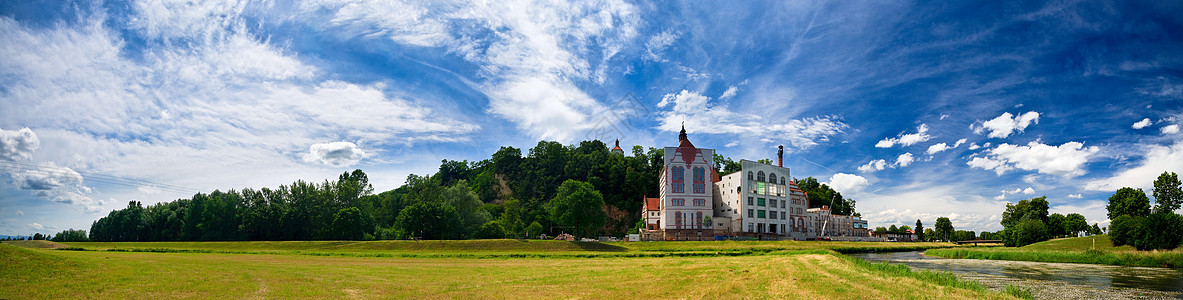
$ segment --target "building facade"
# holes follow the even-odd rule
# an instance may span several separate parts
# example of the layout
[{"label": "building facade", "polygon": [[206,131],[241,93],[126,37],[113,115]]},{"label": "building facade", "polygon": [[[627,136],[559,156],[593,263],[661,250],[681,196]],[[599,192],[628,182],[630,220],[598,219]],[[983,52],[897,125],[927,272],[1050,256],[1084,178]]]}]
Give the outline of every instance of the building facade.
[{"label": "building facade", "polygon": [[662,240],[713,240],[716,234],[712,204],[714,182],[719,179],[714,163],[714,149],[696,148],[688,139],[684,127],[679,135],[679,143],[677,147],[665,147],[664,152],[664,164],[662,173],[659,178],[659,203],[657,227]]}]

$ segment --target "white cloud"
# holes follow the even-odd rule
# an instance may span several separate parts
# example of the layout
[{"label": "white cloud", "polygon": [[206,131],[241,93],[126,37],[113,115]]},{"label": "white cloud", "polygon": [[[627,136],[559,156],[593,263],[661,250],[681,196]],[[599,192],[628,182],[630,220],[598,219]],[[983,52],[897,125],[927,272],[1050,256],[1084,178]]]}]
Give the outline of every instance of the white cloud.
[{"label": "white cloud", "polygon": [[1023,194],[1034,194],[1035,192],[1033,188],[1029,187],[1022,191]]},{"label": "white cloud", "polygon": [[7,131],[0,128],[0,160],[14,161],[26,159],[30,159],[32,155],[40,146],[40,142],[35,133],[28,128],[20,128],[22,129]]},{"label": "white cloud", "polygon": [[356,164],[362,159],[366,157],[366,153],[355,144],[351,142],[340,141],[342,142],[337,142],[314,144],[310,146],[309,153],[304,156],[304,161],[336,167],[341,167],[350,166]]},{"label": "white cloud", "polygon": [[873,160],[864,165],[857,167],[859,171],[866,173],[883,170],[887,167],[886,161],[882,159],[877,160]]},{"label": "white cloud", "polygon": [[658,129],[670,132],[680,131],[683,120],[689,132],[712,134],[756,134],[762,142],[770,142],[788,141],[787,149],[806,149],[822,142],[829,141],[829,137],[843,132],[849,126],[833,117],[815,117],[796,119],[774,123],[765,122],[761,116],[733,112],[720,103],[711,103],[711,99],[698,93],[684,90],[678,93],[666,94],[657,105],[658,108],[669,108],[660,113]]},{"label": "white cloud", "polygon": [[86,212],[97,212],[101,209],[104,202],[95,200],[86,195],[91,193],[92,189],[84,184],[82,175],[70,168],[59,166],[52,162],[48,162],[38,165],[14,165],[7,168],[15,186],[20,189],[29,191],[34,195],[53,202],[77,206]]},{"label": "white cloud", "polygon": [[671,31],[666,31],[650,37],[650,38],[646,43],[646,52],[643,58],[650,61],[661,62],[668,61],[662,55],[666,48],[673,44],[679,38],[679,33]]},{"label": "white cloud", "polygon": [[[932,145],[927,149],[926,153],[930,155],[941,152],[947,150],[959,147],[961,145],[966,142],[966,139],[960,139],[952,146],[948,146],[948,144],[943,142]],[[973,148],[970,149],[973,150]]]},{"label": "white cloud", "polygon": [[1148,118],[1144,118],[1144,119],[1135,123],[1131,126],[1134,129],[1142,129],[1151,125],[1152,125],[1152,121]]},{"label": "white cloud", "polygon": [[1165,126],[1159,131],[1164,134],[1174,134],[1179,132],[1180,130],[1179,125],[1173,124],[1171,125]]},{"label": "white cloud", "polygon": [[1035,170],[1039,173],[1057,175],[1065,177],[1073,177],[1082,175],[1087,172],[1082,168],[1088,161],[1089,157],[1098,152],[1100,148],[1094,147],[1084,147],[1082,143],[1076,142],[1068,142],[1059,146],[1052,146],[1043,144],[1038,141],[1034,141],[1025,146],[1002,144],[986,152],[986,156],[980,157],[976,156],[967,163],[969,166],[989,170],[993,170],[999,175],[1014,168],[1025,170]]},{"label": "white cloud", "polygon": [[976,150],[982,147],[978,145],[975,143],[971,143],[969,147],[968,145],[968,150]]},{"label": "white cloud", "polygon": [[20,210],[17,210],[17,215],[19,215],[23,216],[24,214],[24,212]]},{"label": "white cloud", "polygon": [[733,97],[737,94],[738,90],[739,89],[735,86],[730,86],[729,88],[722,93],[719,97],[720,100],[724,100]]},{"label": "white cloud", "polygon": [[848,195],[856,194],[860,192],[870,185],[867,179],[861,176],[843,173],[835,173],[829,180],[827,184],[839,192]]},{"label": "white cloud", "polygon": [[1139,165],[1119,172],[1111,177],[1094,180],[1085,184],[1084,189],[1094,191],[1114,191],[1122,187],[1142,188],[1150,191],[1153,187],[1153,182],[1162,172],[1174,169],[1178,170],[1179,166],[1183,166],[1183,141],[1176,141],[1174,145],[1166,146],[1151,145],[1145,148],[1146,153]]},{"label": "white cloud", "polygon": [[1082,194],[1068,194],[1067,197],[1068,198],[1080,199],[1083,198]]},{"label": "white cloud", "polygon": [[932,139],[933,137],[927,134],[928,128],[926,124],[921,124],[917,129],[917,133],[907,134],[902,134],[895,138],[886,138],[876,143],[875,147],[882,148],[890,148],[897,144],[905,147]]},{"label": "white cloud", "polygon": [[910,153],[905,153],[898,156],[895,164],[901,167],[906,167],[911,164],[914,160],[914,156]]},{"label": "white cloud", "polygon": [[1019,194],[1023,194],[1028,195],[1035,194],[1036,191],[1031,187],[1027,187],[1026,189],[1018,188],[1013,189],[1015,190],[1004,190],[1000,191],[1000,194],[992,199],[996,200],[1004,200],[1007,195]]},{"label": "white cloud", "polygon": [[28,226],[34,229],[39,230],[44,230],[45,228],[45,226],[41,224],[37,223],[32,223],[28,224]]},{"label": "white cloud", "polygon": [[1022,132],[1032,123],[1038,124],[1039,117],[1039,113],[1031,111],[1016,117],[1009,112],[1005,112],[1000,116],[988,121],[982,123],[981,127],[974,127],[974,132],[979,134],[987,128],[990,132],[987,137],[996,138],[1005,138],[1017,131]]}]

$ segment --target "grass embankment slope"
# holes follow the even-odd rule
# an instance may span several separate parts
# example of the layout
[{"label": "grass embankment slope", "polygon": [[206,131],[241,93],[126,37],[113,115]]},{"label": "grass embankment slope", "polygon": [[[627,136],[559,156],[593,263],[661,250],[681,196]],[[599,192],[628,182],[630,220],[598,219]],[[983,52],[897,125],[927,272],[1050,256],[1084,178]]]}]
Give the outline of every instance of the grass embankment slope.
[{"label": "grass embankment slope", "polygon": [[[271,242],[179,243],[39,243],[23,249],[8,244],[0,245],[0,287],[0,298],[282,298],[305,297],[328,298],[606,298],[627,297],[688,298],[1009,298],[943,273],[911,271],[900,265],[875,264],[834,254],[829,247],[849,247],[836,243],[733,242],[709,243],[583,243],[501,240],[495,241],[391,242]],[[569,258],[561,254],[589,252],[618,253],[639,253],[743,251],[747,247],[774,251],[752,251],[752,255]],[[487,253],[536,253],[528,258],[499,257],[480,259],[457,257],[368,257],[364,254],[385,251],[403,253],[423,252],[437,254],[469,251],[474,248]],[[204,249],[208,252],[167,252],[101,251],[108,249],[171,249]],[[296,250],[362,254],[335,256],[304,255]],[[97,251],[74,251],[52,250],[64,246]],[[280,251],[268,253],[250,251]]]},{"label": "grass embankment slope", "polygon": [[933,249],[926,251],[926,255],[950,258],[985,259],[1000,260],[1095,264],[1148,267],[1160,267],[1183,268],[1183,247],[1168,251],[1138,251],[1130,246],[1115,247],[1107,235],[1098,236],[1056,239],[1015,248],[977,248]]}]

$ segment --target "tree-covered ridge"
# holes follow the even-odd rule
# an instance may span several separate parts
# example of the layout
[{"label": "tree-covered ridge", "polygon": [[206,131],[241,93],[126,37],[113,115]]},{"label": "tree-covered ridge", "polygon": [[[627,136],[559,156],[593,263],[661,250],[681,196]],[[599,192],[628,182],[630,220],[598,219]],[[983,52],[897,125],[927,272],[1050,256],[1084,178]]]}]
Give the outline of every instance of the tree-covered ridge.
[{"label": "tree-covered ridge", "polygon": [[[581,236],[609,235],[618,236],[638,228],[642,198],[658,196],[658,180],[663,168],[663,149],[633,146],[631,156],[613,154],[602,141],[585,141],[570,146],[551,141],[542,141],[526,152],[514,147],[502,147],[487,159],[474,162],[443,160],[436,174],[407,176],[404,186],[374,194],[366,174],[360,170],[344,173],[337,180],[314,183],[299,181],[273,189],[216,191],[145,207],[137,201],[94,222],[89,237],[96,241],[169,241],[270,240],[444,239],[526,237],[542,234],[576,233]],[[810,208],[833,204],[835,214],[854,214],[854,202],[813,178],[800,179],[800,187],[810,195]],[[740,164],[716,153],[715,162],[724,173],[739,171]],[[600,211],[589,218],[575,217],[577,212]]]}]

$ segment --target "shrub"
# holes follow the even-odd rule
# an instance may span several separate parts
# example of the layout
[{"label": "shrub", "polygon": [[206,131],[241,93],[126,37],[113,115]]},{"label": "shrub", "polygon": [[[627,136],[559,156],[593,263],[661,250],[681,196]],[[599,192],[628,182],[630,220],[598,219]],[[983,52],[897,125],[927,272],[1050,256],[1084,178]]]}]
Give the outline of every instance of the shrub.
[{"label": "shrub", "polygon": [[1129,215],[1122,215],[1112,220],[1108,233],[1112,242],[1116,246],[1128,245],[1132,244],[1132,235],[1137,232],[1141,222],[1139,219]]},{"label": "shrub", "polygon": [[506,237],[506,232],[499,222],[495,221],[490,221],[480,226],[474,233],[474,238],[481,239],[501,239]]},{"label": "shrub", "polygon": [[1132,244],[1137,250],[1173,249],[1179,246],[1180,242],[1183,241],[1183,216],[1170,212],[1156,212],[1147,217],[1141,219],[1141,228],[1133,234],[1136,238]]}]

